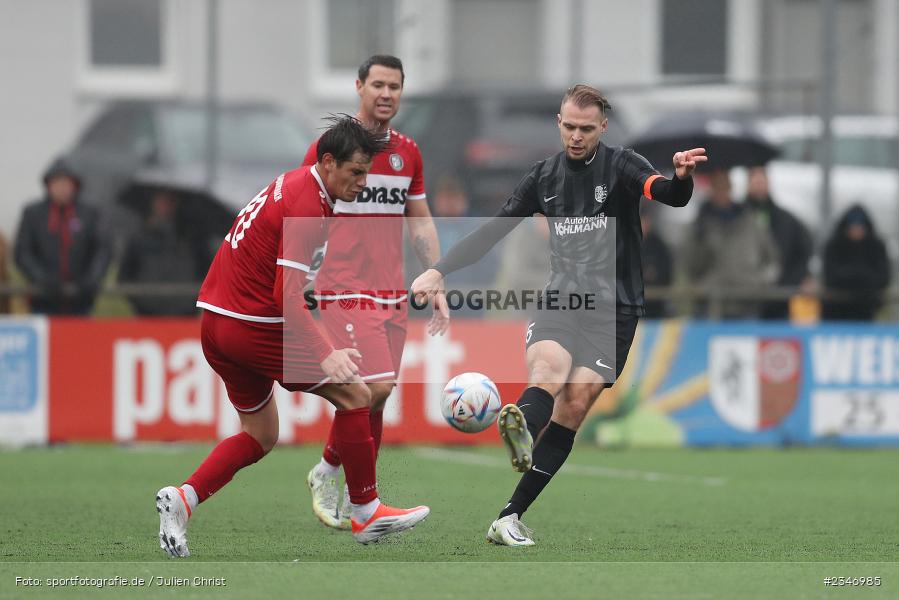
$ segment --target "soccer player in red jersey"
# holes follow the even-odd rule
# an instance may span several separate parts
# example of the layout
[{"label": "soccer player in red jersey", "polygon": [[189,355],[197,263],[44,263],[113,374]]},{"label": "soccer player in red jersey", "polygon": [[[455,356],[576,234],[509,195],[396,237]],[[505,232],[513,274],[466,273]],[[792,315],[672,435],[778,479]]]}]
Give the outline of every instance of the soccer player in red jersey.
[{"label": "soccer player in red jersey", "polygon": [[[412,139],[390,128],[390,122],[399,109],[404,83],[403,63],[394,56],[374,55],[359,67],[356,90],[360,100],[356,118],[388,142],[388,147],[375,155],[365,187],[353,201],[336,201],[330,235],[331,246],[316,284],[322,321],[336,344],[361,351],[360,375],[371,391],[371,427],[376,449],[380,446],[384,405],[396,382],[406,337],[407,311],[403,269],[403,227],[404,215],[416,255],[426,269],[440,259],[438,236],[426,200],[421,152]],[[327,526],[346,529],[350,527],[348,495],[338,507],[340,494],[336,481],[343,458],[335,440],[336,429],[332,427],[321,461],[310,470],[307,479],[312,495],[313,512]],[[448,323],[435,310],[428,333],[443,333]],[[316,161],[318,141],[310,147],[304,162],[308,166]]]},{"label": "soccer player in red jersey", "polygon": [[197,305],[204,309],[201,327],[202,348],[210,365],[223,379],[229,398],[240,417],[242,432],[219,443],[200,466],[180,487],[166,486],[156,494],[161,548],[174,557],[189,556],[186,533],[188,519],[197,506],[228,483],[237,471],[262,459],[274,446],[278,437],[278,412],[272,399],[275,380],[291,391],[314,391],[337,407],[334,419],[335,443],[343,459],[352,503],[352,531],[356,540],[365,544],[386,534],[410,528],[427,516],[429,508],[394,509],[378,501],[375,471],[375,450],[370,427],[370,392],[358,375],[359,352],[352,348],[335,349],[314,323],[303,297],[303,287],[314,279],[325,250],[328,224],[336,199],[353,200],[363,187],[374,155],[384,147],[384,140],[351,117],[337,118],[319,141],[316,164],[282,174],[258,194],[237,217],[216,256],[202,286]]}]

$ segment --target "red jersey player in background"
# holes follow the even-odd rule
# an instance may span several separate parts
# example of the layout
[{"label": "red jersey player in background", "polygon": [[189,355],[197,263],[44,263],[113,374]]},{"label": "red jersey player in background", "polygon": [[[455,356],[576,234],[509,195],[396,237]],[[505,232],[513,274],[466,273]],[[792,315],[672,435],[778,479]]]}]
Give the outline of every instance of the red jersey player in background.
[{"label": "red jersey player in background", "polygon": [[[399,109],[404,83],[403,63],[394,56],[374,55],[359,66],[356,90],[360,100],[356,118],[388,142],[388,147],[374,156],[365,187],[353,202],[337,201],[334,211],[340,218],[332,220],[328,254],[316,283],[322,321],[337,345],[359,349],[362,355],[359,374],[371,391],[371,428],[376,448],[380,447],[384,405],[396,382],[406,337],[407,309],[404,289],[402,217],[406,216],[412,244],[421,263],[427,269],[440,259],[438,236],[426,200],[421,152],[414,140],[388,127]],[[338,507],[339,492],[337,477],[343,457],[335,441],[336,430],[333,425],[320,462],[307,475],[314,513],[327,526],[345,529],[350,528],[348,495]],[[435,309],[428,333],[443,333],[448,323]],[[304,161],[306,165],[314,163],[318,141],[311,146]]]},{"label": "red jersey player in background", "polygon": [[355,540],[366,544],[386,534],[410,528],[427,516],[429,508],[395,509],[379,503],[375,475],[375,451],[369,420],[370,392],[358,375],[359,352],[353,348],[336,349],[317,327],[303,298],[303,287],[313,279],[325,248],[328,224],[336,200],[353,200],[363,187],[373,156],[385,146],[382,138],[351,117],[337,118],[319,140],[316,164],[282,174],[258,194],[238,215],[215,258],[201,288],[197,306],[204,309],[201,327],[202,348],[210,366],[222,377],[230,400],[240,417],[242,432],[220,442],[181,487],[166,486],[156,494],[156,505],[160,518],[160,546],[173,557],[189,556],[186,533],[188,519],[197,506],[230,481],[237,471],[262,459],[274,446],[278,438],[278,407],[272,400],[274,382],[279,381],[287,390],[313,390],[336,406],[334,424],[336,445],[343,459],[352,503],[352,527]]}]

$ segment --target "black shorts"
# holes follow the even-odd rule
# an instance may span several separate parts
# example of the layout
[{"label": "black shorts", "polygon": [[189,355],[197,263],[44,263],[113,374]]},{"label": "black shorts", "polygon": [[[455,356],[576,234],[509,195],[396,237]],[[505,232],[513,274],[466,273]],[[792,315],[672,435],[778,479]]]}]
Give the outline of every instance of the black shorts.
[{"label": "black shorts", "polygon": [[639,316],[615,312],[614,316],[601,314],[597,311],[565,311],[544,309],[537,312],[528,325],[526,336],[526,344],[528,348],[537,341],[550,340],[555,341],[568,351],[572,358],[572,368],[585,367],[594,371],[600,375],[609,383],[614,383],[624,368],[634,338]]}]

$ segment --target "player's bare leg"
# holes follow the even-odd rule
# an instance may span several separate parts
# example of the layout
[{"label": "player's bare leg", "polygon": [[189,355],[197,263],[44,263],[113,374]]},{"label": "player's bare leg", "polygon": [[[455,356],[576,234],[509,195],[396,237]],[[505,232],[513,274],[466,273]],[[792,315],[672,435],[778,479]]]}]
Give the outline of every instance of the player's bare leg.
[{"label": "player's bare leg", "polygon": [[160,520],[159,540],[161,548],[172,557],[186,557],[190,555],[187,537],[187,523],[197,505],[227,484],[238,470],[258,461],[274,447],[278,438],[278,415],[276,403],[272,399],[259,411],[251,413],[238,412],[241,421],[242,433],[221,441],[192,476],[181,487],[167,486],[157,492],[155,501]]},{"label": "player's bare leg", "polygon": [[371,434],[370,411],[370,393],[367,387],[360,382],[350,384],[327,384],[315,392],[329,400],[337,408],[333,425],[335,442],[343,464],[351,502],[351,526],[354,538],[362,544],[373,542],[388,534],[412,528],[429,514],[429,507],[419,506],[409,509],[396,509],[380,502],[378,497],[375,473],[375,447]]},{"label": "player's bare leg", "polygon": [[549,422],[553,410],[555,397],[562,391],[571,367],[571,356],[559,343],[551,340],[542,340],[531,345],[527,351],[527,360],[529,375],[528,387],[516,403],[504,406],[497,419],[497,427],[508,452],[514,471],[525,472],[531,468],[534,442]]}]

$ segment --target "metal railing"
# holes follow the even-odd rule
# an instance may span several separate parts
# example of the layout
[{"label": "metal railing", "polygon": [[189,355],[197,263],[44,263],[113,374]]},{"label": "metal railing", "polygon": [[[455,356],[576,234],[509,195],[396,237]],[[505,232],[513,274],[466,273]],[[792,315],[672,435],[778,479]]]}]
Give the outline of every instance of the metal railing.
[{"label": "metal railing", "polygon": [[[720,321],[726,314],[727,304],[732,302],[759,303],[774,301],[786,302],[798,295],[804,296],[815,301],[852,302],[858,298],[858,292],[827,290],[812,290],[791,286],[769,287],[709,287],[691,285],[647,286],[645,290],[646,301],[661,301],[667,303],[671,317],[697,316],[696,305],[703,306],[702,317]],[[148,283],[110,284],[102,286],[98,291],[98,296],[102,295],[126,298],[162,299],[169,298],[196,298],[201,282],[187,283]],[[880,295],[882,307],[880,314],[883,320],[899,320],[899,286],[893,286]],[[21,284],[0,284],[0,298],[26,298],[41,291],[38,287]],[[64,286],[61,291],[63,295],[73,296],[76,292],[75,286]],[[486,289],[467,286],[454,286],[463,293]]]}]

